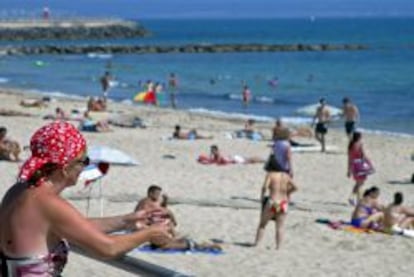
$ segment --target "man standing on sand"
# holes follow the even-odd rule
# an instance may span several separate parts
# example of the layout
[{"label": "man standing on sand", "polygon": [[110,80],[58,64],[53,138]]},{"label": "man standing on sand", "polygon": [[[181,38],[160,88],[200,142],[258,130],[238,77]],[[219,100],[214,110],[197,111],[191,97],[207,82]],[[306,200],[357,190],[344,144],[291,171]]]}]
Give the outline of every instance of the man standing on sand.
[{"label": "man standing on sand", "polygon": [[168,86],[170,93],[170,95],[171,107],[175,109],[176,107],[176,96],[178,85],[178,81],[176,76],[175,73],[170,73],[169,79],[168,82]]},{"label": "man standing on sand", "polygon": [[327,126],[330,120],[330,113],[327,107],[326,106],[326,102],[324,98],[321,98],[319,102],[320,106],[317,108],[316,113],[313,119],[312,126],[312,128],[315,124],[316,119],[317,121],[315,129],[315,137],[321,144],[321,152],[325,152],[326,151],[325,142],[325,136],[328,130],[328,126]]},{"label": "man standing on sand", "polygon": [[352,103],[350,99],[348,97],[344,97],[346,98],[343,98],[343,116],[345,119],[345,130],[347,135],[349,139],[351,139],[353,134],[355,131],[356,126],[355,126],[358,122],[360,118],[359,111],[356,105]]},{"label": "man standing on sand", "polygon": [[104,99],[106,100],[107,99],[110,86],[110,82],[112,78],[109,72],[110,71],[106,71],[104,75],[102,76],[100,80],[103,92]]},{"label": "man standing on sand", "polygon": [[244,84],[242,94],[242,99],[244,108],[248,108],[247,107],[251,99],[251,92],[248,86]]}]

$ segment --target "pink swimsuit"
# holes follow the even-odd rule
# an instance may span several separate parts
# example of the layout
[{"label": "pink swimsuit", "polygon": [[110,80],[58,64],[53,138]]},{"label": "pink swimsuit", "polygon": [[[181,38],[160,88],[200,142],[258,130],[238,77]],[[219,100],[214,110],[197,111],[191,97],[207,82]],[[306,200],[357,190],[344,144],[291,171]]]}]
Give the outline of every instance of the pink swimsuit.
[{"label": "pink swimsuit", "polygon": [[43,277],[50,276],[61,276],[64,267],[67,261],[69,247],[68,243],[64,240],[62,240],[48,254],[36,257],[23,257],[21,258],[9,257],[0,252],[1,259],[0,264],[1,269],[0,276],[5,277],[14,276],[12,277],[31,276],[39,276]]}]

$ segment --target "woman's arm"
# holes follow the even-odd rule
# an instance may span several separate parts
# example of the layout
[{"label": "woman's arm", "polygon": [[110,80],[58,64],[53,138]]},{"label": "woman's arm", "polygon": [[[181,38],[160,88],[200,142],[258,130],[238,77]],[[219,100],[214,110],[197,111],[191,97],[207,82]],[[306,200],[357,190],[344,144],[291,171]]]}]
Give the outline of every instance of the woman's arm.
[{"label": "woman's arm", "polygon": [[270,173],[266,174],[265,180],[261,189],[260,200],[261,201],[263,201],[268,185],[270,177],[269,179],[269,174]]},{"label": "woman's arm", "polygon": [[351,150],[348,150],[348,156],[347,171],[347,177],[351,177],[351,168],[352,164],[350,163],[352,163],[351,156],[350,154]]},{"label": "woman's arm", "polygon": [[95,227],[102,232],[107,233],[133,228],[138,221],[147,221],[148,217],[150,213],[145,210],[140,210],[140,211],[127,214],[118,216],[107,217],[103,218],[88,218]]},{"label": "woman's arm", "polygon": [[293,180],[292,178],[289,178],[288,184],[289,188],[288,186],[288,191],[287,193],[289,198],[292,193],[297,191],[298,190],[297,186]]},{"label": "woman's arm", "polygon": [[38,196],[38,206],[50,225],[50,231],[60,236],[102,258],[113,258],[121,255],[129,251],[143,243],[149,241],[155,237],[169,237],[166,231],[167,227],[163,225],[152,226],[140,231],[124,235],[118,235],[110,236],[102,232],[97,225],[83,216],[72,206],[67,202],[57,196],[49,194],[44,194]]},{"label": "woman's arm", "polygon": [[289,169],[289,173],[290,177],[293,177],[293,172],[292,161],[292,157],[291,146],[289,145],[287,149],[287,160]]}]

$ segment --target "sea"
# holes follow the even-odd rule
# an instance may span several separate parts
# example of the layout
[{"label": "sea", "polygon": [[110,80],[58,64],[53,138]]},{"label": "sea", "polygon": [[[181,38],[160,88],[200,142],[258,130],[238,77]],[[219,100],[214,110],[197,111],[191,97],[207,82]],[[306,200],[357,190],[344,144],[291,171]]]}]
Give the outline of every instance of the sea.
[{"label": "sea", "polygon": [[[148,80],[165,84],[170,73],[175,73],[179,79],[178,98],[178,108],[223,117],[252,117],[258,120],[273,120],[278,116],[292,123],[310,124],[311,117],[297,114],[296,110],[304,106],[316,103],[323,96],[331,106],[341,107],[343,97],[349,97],[359,108],[361,115],[360,128],[370,131],[414,136],[414,18],[304,18],[300,19],[188,19],[138,20],[141,24],[152,32],[151,36],[143,38],[108,40],[58,41],[54,40],[22,42],[0,42],[0,46],[9,45],[83,45],[87,44],[162,45],[253,43],[266,44],[337,44],[350,43],[367,45],[369,49],[358,51],[228,53],[204,53],[124,54],[102,55],[95,53],[80,55],[56,55],[0,56],[0,86],[16,87],[55,96],[84,97],[102,95],[99,79],[107,69],[115,80],[108,96],[113,100],[140,106],[132,101],[133,97],[144,89],[140,86]],[[247,84],[252,92],[253,102],[246,108],[241,104],[242,84]],[[162,98],[161,107],[169,106],[167,90]]]}]

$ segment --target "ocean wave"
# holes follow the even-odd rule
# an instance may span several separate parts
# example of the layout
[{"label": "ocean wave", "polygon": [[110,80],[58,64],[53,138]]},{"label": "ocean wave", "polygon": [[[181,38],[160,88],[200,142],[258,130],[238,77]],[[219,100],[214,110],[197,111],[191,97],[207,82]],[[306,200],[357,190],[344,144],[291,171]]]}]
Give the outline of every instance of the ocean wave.
[{"label": "ocean wave", "polygon": [[[252,98],[252,102],[259,103],[269,103],[271,104],[276,103],[276,99],[266,96],[256,96]],[[226,97],[231,100],[243,101],[242,100],[243,98],[241,94],[231,93],[229,94],[227,94]],[[285,101],[279,101],[283,103]]]},{"label": "ocean wave", "polygon": [[[254,114],[247,114],[237,113],[225,112],[216,110],[212,110],[203,108],[191,108],[187,110],[191,113],[194,113],[211,116],[213,117],[227,119],[240,119],[242,120],[253,119],[259,122],[271,122],[275,121],[275,118],[267,116],[263,116]],[[295,117],[283,116],[279,118],[286,124],[293,125],[298,125],[311,124],[313,119],[305,117]]]},{"label": "ocean wave", "polygon": [[359,128],[358,127],[358,131],[360,131],[369,134],[382,135],[394,137],[405,138],[414,138],[414,136],[413,134],[397,132],[388,131],[371,129]]},{"label": "ocean wave", "polygon": [[242,100],[242,95],[240,94],[233,94],[231,93],[227,95],[228,98],[232,100]]},{"label": "ocean wave", "polygon": [[0,77],[0,84],[3,84],[9,82],[9,79],[2,77]]},{"label": "ocean wave", "polygon": [[253,100],[257,102],[264,103],[273,103],[276,101],[273,98],[264,96],[256,96],[258,97],[254,97]]},{"label": "ocean wave", "polygon": [[86,100],[87,98],[87,97],[79,95],[66,93],[59,91],[48,91],[32,90],[27,91],[30,93],[44,95],[57,98],[69,99],[80,100]]},{"label": "ocean wave", "polygon": [[251,114],[246,114],[236,113],[226,112],[215,110],[211,110],[203,108],[191,108],[187,110],[191,113],[206,115],[218,118],[231,119],[243,119],[241,120],[253,119],[257,121],[266,122],[270,122],[274,121],[274,118],[266,116],[262,116]]},{"label": "ocean wave", "polygon": [[105,59],[110,59],[114,56],[112,54],[108,54],[96,53],[90,52],[92,53],[88,53],[87,56],[89,58]]}]

